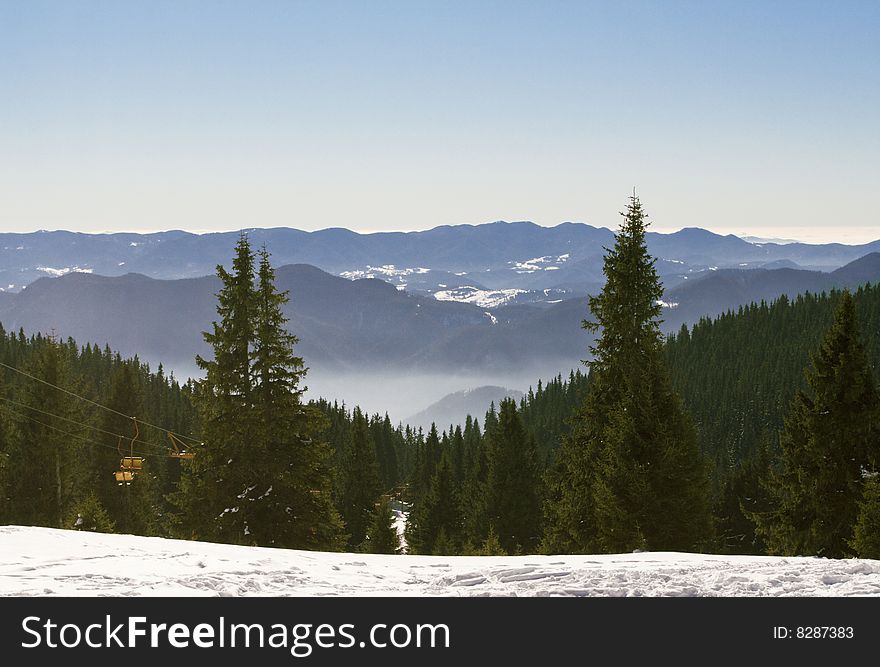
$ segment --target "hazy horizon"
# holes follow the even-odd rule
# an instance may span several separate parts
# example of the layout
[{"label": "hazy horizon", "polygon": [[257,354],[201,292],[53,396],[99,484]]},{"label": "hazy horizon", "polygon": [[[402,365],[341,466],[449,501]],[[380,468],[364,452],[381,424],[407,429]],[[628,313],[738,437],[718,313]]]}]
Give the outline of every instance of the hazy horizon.
[{"label": "hazy horizon", "polygon": [[[3,229],[0,233],[24,234],[58,232],[80,233],[91,235],[134,234],[155,234],[173,232],[182,232],[197,235],[222,234],[258,229],[262,230],[275,229],[290,229],[309,232],[318,232],[333,229],[344,229],[363,235],[423,232],[441,227],[478,226],[499,223],[511,224],[529,223],[550,229],[565,224],[580,224],[615,231],[617,227],[568,220],[553,224],[544,225],[528,220],[492,220],[479,223],[463,223],[442,225],[421,229],[393,229],[359,230],[340,225],[315,229],[304,229],[289,225],[232,227],[220,229],[189,229],[177,227],[150,229],[86,230],[64,228],[44,228],[25,230],[11,230]],[[813,230],[805,229],[796,236],[790,234],[784,237],[760,232],[761,230],[724,230],[703,226],[695,227],[721,236],[732,235],[744,239],[756,239],[752,242],[821,244],[838,243],[846,245],[863,245],[880,239],[880,229],[873,226],[844,229],[844,237],[839,234],[829,235]],[[673,234],[695,226],[664,228],[650,225],[648,231],[663,234]]]}]

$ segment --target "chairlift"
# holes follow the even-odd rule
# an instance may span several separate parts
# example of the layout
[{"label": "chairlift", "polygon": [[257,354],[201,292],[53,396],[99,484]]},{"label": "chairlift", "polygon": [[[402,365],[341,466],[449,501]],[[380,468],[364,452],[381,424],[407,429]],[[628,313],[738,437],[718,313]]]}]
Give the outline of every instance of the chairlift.
[{"label": "chairlift", "polygon": [[172,450],[169,451],[169,457],[181,460],[193,460],[196,453],[182,449],[185,444],[170,431],[167,434],[169,440],[172,446]]},{"label": "chairlift", "polygon": [[115,479],[119,485],[125,484],[128,485],[133,481],[134,477],[134,473],[129,470],[120,470],[114,472]]},{"label": "chairlift", "polygon": [[134,435],[130,443],[129,450],[127,457],[122,450],[122,438],[120,437],[118,444],[117,449],[121,458],[120,463],[120,470],[114,472],[115,479],[119,485],[130,485],[137,473],[143,470],[145,459],[144,457],[134,456],[134,445],[137,440],[139,433],[137,418],[132,417],[134,431]]}]

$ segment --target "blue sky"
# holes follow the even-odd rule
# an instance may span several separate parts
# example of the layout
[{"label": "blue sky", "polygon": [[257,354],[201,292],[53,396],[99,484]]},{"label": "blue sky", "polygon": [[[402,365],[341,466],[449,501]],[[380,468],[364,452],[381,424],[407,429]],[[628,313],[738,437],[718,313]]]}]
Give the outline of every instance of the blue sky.
[{"label": "blue sky", "polygon": [[85,231],[207,230],[289,225],[308,230],[340,225],[361,231],[424,229],[438,225],[528,219],[548,226],[571,220],[612,227],[634,185],[659,232],[698,225],[715,231],[850,242],[880,237],[880,218],[872,200],[880,175],[880,3],[876,2],[341,2],[0,2],[0,228],[9,231],[64,228]]}]

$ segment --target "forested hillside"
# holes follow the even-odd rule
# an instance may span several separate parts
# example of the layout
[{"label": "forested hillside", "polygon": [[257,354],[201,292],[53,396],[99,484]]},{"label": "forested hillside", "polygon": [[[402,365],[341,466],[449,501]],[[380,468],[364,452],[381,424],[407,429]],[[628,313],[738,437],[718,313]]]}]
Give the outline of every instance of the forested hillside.
[{"label": "forested hillside", "polygon": [[[684,328],[667,342],[666,351],[675,383],[699,428],[704,449],[722,466],[735,464],[754,453],[763,435],[774,439],[783,422],[783,417],[796,391],[804,386],[804,369],[826,330],[830,327],[841,298],[841,291],[828,294],[803,294],[794,299],[783,297],[772,303],[753,304],[714,319],[703,319],[690,330]],[[880,381],[880,284],[860,288],[853,293],[861,333],[875,377]]]},{"label": "forested hillside", "polygon": [[[390,417],[325,400],[303,402],[301,385],[307,371],[282,310],[289,296],[276,288],[267,250],[255,254],[242,236],[231,272],[221,267],[218,319],[204,337],[214,356],[197,359],[206,377],[183,385],[138,360],[72,341],[0,331],[0,522],[200,539],[240,544],[393,553],[400,549],[391,508],[410,508],[406,536],[410,553],[460,554],[623,551],[641,548],[749,553],[871,553],[880,504],[877,486],[880,361],[880,286],[752,304],[664,338],[658,323],[660,285],[645,246],[643,213],[634,197],[615,248],[606,259],[606,271],[616,277],[589,303],[598,331],[589,374],[578,371],[537,383],[519,402],[507,399],[461,424],[437,424],[426,430],[391,423]],[[845,517],[845,525],[829,530],[822,505]],[[812,491],[799,486],[801,477],[811,480]]]},{"label": "forested hillside", "polygon": [[[72,340],[62,341],[4,331],[0,325],[0,500],[0,522],[71,528],[81,513],[90,528],[147,534],[167,534],[164,496],[176,486],[182,464],[167,455],[174,449],[167,437],[170,431],[186,438],[197,433],[198,427],[191,404],[192,384],[181,385],[160,368],[153,372],[136,358],[124,359],[107,348],[80,347]],[[112,479],[122,456],[133,454],[149,461],[137,485],[120,486]],[[137,417],[138,433],[131,417]]]},{"label": "forested hillside", "polygon": [[[792,300],[784,296],[771,303],[752,304],[716,318],[706,318],[668,338],[663,348],[673,381],[696,425],[701,448],[712,463],[712,483],[717,527],[717,549],[761,554],[765,547],[754,533],[754,522],[743,513],[767,506],[768,473],[778,452],[780,433],[795,394],[806,387],[805,371],[826,331],[830,328],[844,293],[836,291],[826,294],[803,294]],[[587,390],[589,377],[578,372],[565,379],[557,378],[525,397],[520,405],[524,422],[548,462],[571,429],[571,418]],[[853,293],[858,330],[865,347],[867,360],[876,382],[880,383],[880,284],[862,286]]]}]

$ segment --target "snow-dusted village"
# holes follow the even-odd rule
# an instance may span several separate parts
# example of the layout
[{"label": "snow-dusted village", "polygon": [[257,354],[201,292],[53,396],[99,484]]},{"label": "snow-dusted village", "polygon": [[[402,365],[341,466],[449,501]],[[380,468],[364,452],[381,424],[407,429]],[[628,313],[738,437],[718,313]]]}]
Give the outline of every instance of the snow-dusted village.
[{"label": "snow-dusted village", "polygon": [[420,650],[419,660],[459,660],[495,643],[513,659],[546,659],[541,647],[631,645],[634,660],[651,646],[685,641],[793,660],[793,649],[867,646],[871,598],[880,598],[880,219],[870,199],[878,181],[878,3],[661,1],[287,2],[0,1],[0,402],[0,654],[74,648],[148,649],[149,659],[174,659],[170,649],[286,649],[257,655],[327,659],[346,648]]}]

